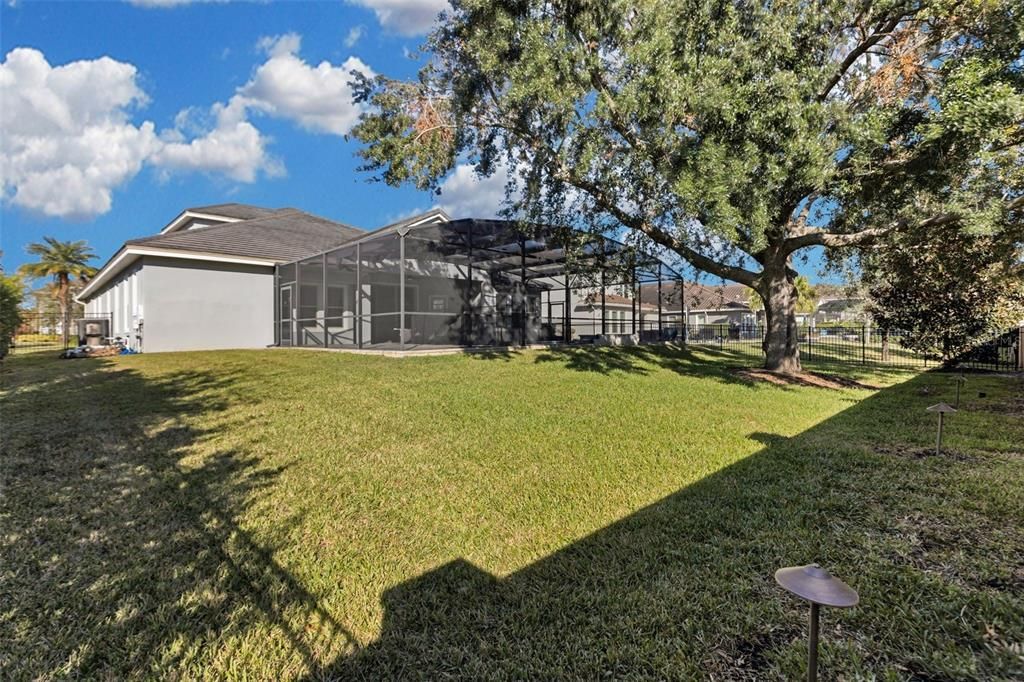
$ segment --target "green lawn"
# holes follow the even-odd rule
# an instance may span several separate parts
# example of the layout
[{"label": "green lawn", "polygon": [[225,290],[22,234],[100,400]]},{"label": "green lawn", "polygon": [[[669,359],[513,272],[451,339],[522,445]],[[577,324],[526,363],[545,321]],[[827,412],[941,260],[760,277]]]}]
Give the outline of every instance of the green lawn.
[{"label": "green lawn", "polygon": [[0,502],[0,678],[315,678],[637,678],[794,679],[803,673],[805,607],[775,586],[771,575],[779,566],[819,561],[861,591],[858,609],[824,612],[822,679],[1020,679],[1024,661],[1024,381],[972,374],[964,410],[949,420],[950,455],[928,456],[935,421],[923,408],[953,395],[952,376],[849,368],[846,374],[869,386],[837,389],[752,383],[733,369],[751,357],[736,352],[602,349],[400,359],[298,350],[162,354],[66,362],[36,354],[10,357],[2,366],[2,498]]}]

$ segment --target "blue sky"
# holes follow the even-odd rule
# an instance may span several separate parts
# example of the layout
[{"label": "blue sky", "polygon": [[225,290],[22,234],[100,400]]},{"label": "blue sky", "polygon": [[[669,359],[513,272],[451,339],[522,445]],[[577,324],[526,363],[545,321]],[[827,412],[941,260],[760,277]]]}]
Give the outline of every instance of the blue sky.
[{"label": "blue sky", "polygon": [[[369,0],[265,3],[138,0],[131,2],[4,2],[0,10],[0,49],[2,53],[4,188],[0,232],[3,266],[10,271],[26,260],[24,245],[48,235],[63,239],[86,239],[104,261],[127,239],[155,233],[185,207],[233,201],[273,207],[290,206],[369,229],[438,204],[461,217],[493,213],[502,195],[502,177],[479,182],[466,166],[458,169],[445,184],[441,196],[367,182],[368,175],[357,171],[356,144],[343,139],[359,113],[346,88],[351,68],[398,77],[412,77],[419,66],[413,55],[445,0]],[[818,258],[800,269],[813,276]]]}]

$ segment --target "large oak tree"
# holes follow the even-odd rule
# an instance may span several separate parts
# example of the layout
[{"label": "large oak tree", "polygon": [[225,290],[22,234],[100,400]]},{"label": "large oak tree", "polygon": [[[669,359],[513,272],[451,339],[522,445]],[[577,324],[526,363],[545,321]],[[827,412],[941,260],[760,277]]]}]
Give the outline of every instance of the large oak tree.
[{"label": "large oak tree", "polygon": [[435,188],[458,163],[473,163],[480,174],[509,173],[507,215],[604,230],[623,226],[649,245],[674,252],[700,270],[750,286],[762,298],[767,316],[766,367],[778,371],[799,371],[794,255],[813,246],[831,250],[862,246],[896,228],[921,232],[949,224],[983,232],[1021,210],[1024,19],[1020,0],[823,0],[818,2],[714,0],[509,0],[452,0],[453,7],[424,45],[429,60],[414,82],[381,77],[361,80],[360,97],[372,106],[352,134],[363,143],[364,166],[388,183]]}]

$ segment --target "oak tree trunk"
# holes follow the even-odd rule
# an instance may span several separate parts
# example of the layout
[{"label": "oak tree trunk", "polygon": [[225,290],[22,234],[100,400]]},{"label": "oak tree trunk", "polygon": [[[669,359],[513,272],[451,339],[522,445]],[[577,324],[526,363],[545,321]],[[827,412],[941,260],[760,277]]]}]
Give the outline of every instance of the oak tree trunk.
[{"label": "oak tree trunk", "polygon": [[766,271],[758,288],[759,293],[763,299],[766,319],[766,333],[763,343],[763,348],[765,355],[765,369],[782,373],[797,373],[801,371],[798,330],[795,316],[797,299],[797,290],[795,284],[795,275],[787,268],[782,269]]}]

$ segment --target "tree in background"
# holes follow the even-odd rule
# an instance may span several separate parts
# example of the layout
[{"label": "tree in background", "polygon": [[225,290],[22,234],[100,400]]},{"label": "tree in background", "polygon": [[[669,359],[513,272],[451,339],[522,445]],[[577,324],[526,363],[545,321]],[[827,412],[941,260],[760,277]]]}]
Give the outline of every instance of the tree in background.
[{"label": "tree in background", "polygon": [[795,303],[795,311],[803,313],[813,313],[817,306],[817,292],[815,288],[806,277],[801,276],[797,276],[794,281],[794,285],[797,293],[797,299]]},{"label": "tree in background", "polygon": [[927,235],[902,231],[887,236],[885,247],[865,253],[862,259],[864,281],[868,289],[868,309],[876,323],[885,330],[899,330],[905,333],[902,345],[949,361],[978,343],[1018,325],[1024,318],[1024,229],[1018,221],[993,234],[971,234],[947,225],[937,227]]},{"label": "tree in background", "polygon": [[19,277],[15,275],[7,275],[0,266],[0,359],[6,356],[13,338],[22,321],[21,306],[24,295],[24,287]]},{"label": "tree in background", "polygon": [[1024,17],[1018,0],[838,0],[763,3],[734,0],[515,0],[453,0],[452,9],[424,46],[431,59],[414,82],[355,76],[358,98],[370,106],[352,133],[362,143],[363,168],[387,183],[437,189],[457,163],[471,163],[480,175],[508,174],[505,216],[604,231],[627,229],[638,245],[674,252],[698,269],[756,289],[766,308],[766,368],[785,372],[801,370],[795,316],[798,294],[792,258],[809,247],[840,248],[867,244],[895,229],[924,233],[938,226],[969,223],[981,230],[1024,208],[1020,159],[1024,97],[1019,59]]},{"label": "tree in background", "polygon": [[[795,306],[795,311],[803,313],[814,313],[817,307],[818,295],[815,288],[806,277],[801,275],[794,278],[794,284],[797,294],[797,300]],[[759,293],[755,290],[751,289],[748,296],[748,304],[751,310],[759,311],[764,309],[764,303]]]},{"label": "tree in background", "polygon": [[51,237],[44,237],[43,243],[31,243],[26,248],[27,252],[39,257],[38,262],[22,264],[20,271],[24,276],[35,279],[51,277],[54,287],[52,291],[60,309],[63,345],[67,346],[70,329],[70,313],[72,305],[73,285],[80,284],[93,276],[97,269],[87,264],[96,257],[86,241],[63,242]]},{"label": "tree in background", "polygon": [[[58,329],[63,318],[59,301],[59,286],[56,282],[50,281],[28,292],[28,296],[33,302],[32,309],[41,324],[54,332]],[[69,316],[73,318],[84,314],[84,306],[76,301],[75,298],[89,281],[85,279],[72,279],[69,283],[69,299],[70,303]]]}]

